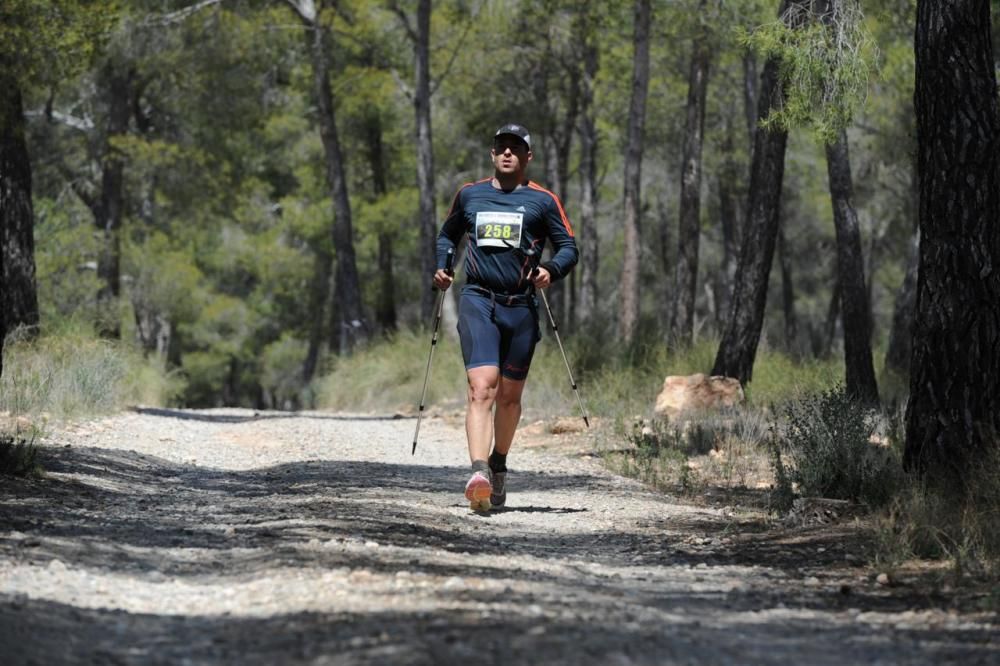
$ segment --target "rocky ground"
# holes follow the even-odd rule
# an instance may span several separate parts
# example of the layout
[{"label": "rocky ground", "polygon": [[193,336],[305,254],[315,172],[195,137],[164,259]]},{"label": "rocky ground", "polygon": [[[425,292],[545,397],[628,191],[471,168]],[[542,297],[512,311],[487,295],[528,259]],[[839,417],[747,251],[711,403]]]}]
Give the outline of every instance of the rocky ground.
[{"label": "rocky ground", "polygon": [[147,409],[62,430],[46,438],[40,457],[47,474],[38,480],[0,478],[0,664],[690,664],[1000,663],[997,619],[977,604],[975,592],[950,593],[914,583],[879,584],[864,563],[855,531],[834,526],[781,528],[742,519],[738,507],[677,500],[610,473],[582,446],[545,446],[526,441],[510,457],[509,507],[484,516],[470,513],[461,494],[468,467],[462,431],[443,419],[425,419],[416,456],[410,456],[414,419],[360,415],[257,413],[239,410],[176,411]]}]

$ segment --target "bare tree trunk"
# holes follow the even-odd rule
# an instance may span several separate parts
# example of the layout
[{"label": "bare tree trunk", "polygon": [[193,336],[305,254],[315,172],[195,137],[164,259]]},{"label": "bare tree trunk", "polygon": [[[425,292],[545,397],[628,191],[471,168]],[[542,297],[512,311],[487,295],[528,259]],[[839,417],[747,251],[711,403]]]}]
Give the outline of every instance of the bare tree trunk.
[{"label": "bare tree trunk", "polygon": [[[735,184],[739,182],[738,165],[735,155],[734,118],[731,123],[727,117],[723,149],[725,156],[719,181],[720,219],[723,236],[723,259],[716,281],[716,329],[721,338],[724,333],[731,313],[741,239],[740,221],[747,207],[746,199],[736,194]],[[756,61],[752,52],[747,52],[743,58],[743,108],[749,145],[751,152],[755,141],[757,122],[757,70]]]},{"label": "bare tree trunk", "polygon": [[[767,296],[768,277],[773,259],[779,222],[780,203],[787,133],[782,130],[757,128],[755,135],[747,214],[729,323],[718,350],[712,373],[736,378],[746,385],[752,378],[753,365],[762,328]],[[757,118],[766,118],[772,108],[780,106],[784,95],[779,79],[779,62],[771,57],[765,65],[761,80],[761,94],[759,99]],[[791,4],[805,4],[810,0],[783,0],[779,15],[784,17],[786,7]]]},{"label": "bare tree trunk", "polygon": [[[654,248],[660,263],[660,275],[668,276],[675,272],[675,263],[672,251],[673,244],[671,232],[671,214],[669,202],[669,182],[666,189],[657,197],[656,206],[656,230],[657,236]],[[667,280],[663,280],[663,289],[657,289],[658,302],[656,306],[658,327],[665,331],[669,331],[672,324],[672,317],[676,299],[672,290],[674,285]]]},{"label": "bare tree trunk", "polygon": [[784,316],[784,324],[785,346],[787,352],[793,355],[797,354],[798,323],[795,308],[795,294],[792,267],[792,258],[788,246],[785,233],[784,223],[782,219],[778,227],[777,249],[781,274],[782,296],[782,308]]},{"label": "bare tree trunk", "polygon": [[971,467],[995,460],[992,456],[1000,446],[1000,305],[1000,232],[1000,112],[990,27],[990,0],[918,0],[915,36],[916,80],[915,97],[920,187],[920,256],[904,461],[907,467],[924,473],[936,486],[964,491]]},{"label": "bare tree trunk", "polygon": [[629,111],[624,173],[624,254],[620,285],[620,301],[619,330],[622,341],[627,345],[633,341],[639,317],[639,304],[640,254],[641,166],[646,103],[649,75],[649,33],[651,9],[651,0],[635,0],[634,51],[632,89]]},{"label": "bare tree trunk", "polygon": [[[417,190],[419,194],[420,270],[428,281],[437,267],[435,250],[438,230],[437,209],[434,202],[434,144],[431,131],[431,60],[430,51],[431,29],[431,0],[417,0],[417,22],[415,27],[410,24],[410,20],[405,11],[395,2],[389,3],[402,23],[413,46],[414,70],[413,112],[416,121],[417,135]],[[422,289],[420,293],[420,311],[423,321],[428,322],[434,317],[435,294],[433,289]]]},{"label": "bare tree trunk", "polygon": [[357,270],[353,236],[351,209],[347,189],[345,170],[336,123],[334,100],[329,78],[329,56],[330,28],[324,24],[320,15],[324,7],[320,7],[310,14],[308,8],[292,2],[307,28],[307,43],[310,55],[319,114],[320,132],[325,154],[327,183],[333,199],[334,219],[332,236],[335,253],[334,306],[333,311],[337,314],[335,339],[339,342],[336,346],[340,353],[347,353],[357,344],[368,339],[370,331],[363,314],[359,275]]},{"label": "bare tree trunk", "polygon": [[0,355],[2,355],[2,343],[7,331],[19,326],[28,327],[32,335],[36,334],[39,321],[38,303],[35,276],[34,240],[34,217],[32,201],[32,174],[25,134],[25,125],[20,87],[14,77],[4,74],[8,71],[6,63],[0,62],[0,311]]},{"label": "bare tree trunk", "polygon": [[[376,319],[382,331],[388,333],[396,330],[397,322],[395,295],[393,233],[381,231],[378,235],[377,262],[378,272],[378,295],[376,309]],[[385,196],[388,192],[385,162],[382,124],[378,114],[374,113],[367,120],[365,126],[366,132],[367,156],[372,174],[373,197],[377,199]]]},{"label": "bare tree trunk", "polygon": [[841,289],[841,284],[838,276],[834,283],[828,307],[824,325],[822,343],[816,355],[822,358],[827,358],[832,355],[833,347],[836,336],[837,324],[840,319]]},{"label": "bare tree trunk", "polygon": [[325,249],[317,248],[314,251],[314,262],[313,275],[309,290],[309,311],[311,315],[307,353],[303,363],[302,374],[303,384],[308,385],[312,380],[318,367],[319,358],[323,347],[326,304],[330,299],[330,286],[332,271],[332,257]]},{"label": "bare tree trunk", "polygon": [[873,363],[870,339],[871,327],[869,300],[866,286],[863,256],[857,216],[851,200],[853,192],[846,132],[842,129],[836,141],[826,146],[829,186],[833,209],[837,243],[837,257],[844,342],[847,393],[871,407],[879,406],[879,398]]},{"label": "bare tree trunk", "polygon": [[109,60],[104,72],[108,106],[108,116],[102,158],[102,175],[100,197],[94,210],[96,226],[102,235],[101,250],[98,259],[97,273],[102,283],[98,295],[98,310],[99,324],[102,335],[113,338],[120,338],[120,301],[121,230],[124,216],[124,159],[113,142],[127,134],[131,110],[131,94],[135,72],[133,66]]},{"label": "bare tree trunk", "polygon": [[901,377],[908,379],[910,358],[912,351],[912,329],[916,307],[917,273],[919,258],[919,233],[915,233],[912,240],[904,279],[896,296],[885,362],[887,368]]},{"label": "bare tree trunk", "polygon": [[724,154],[721,172],[717,180],[718,186],[720,225],[722,233],[723,256],[719,270],[715,273],[716,329],[721,334],[728,319],[734,286],[739,246],[739,222],[740,210],[739,199],[734,186],[738,182],[737,163],[734,155],[733,136],[733,126],[727,122],[722,148]]},{"label": "bare tree trunk", "polygon": [[[557,104],[551,104],[546,110],[546,119],[542,141],[542,147],[545,157],[546,187],[555,193],[562,202],[566,200],[571,143],[578,110],[578,86],[573,82],[570,86],[567,107],[561,117]],[[548,289],[548,299],[558,321],[567,321],[570,294],[568,281],[557,281]],[[551,74],[548,67],[536,74],[539,80],[540,99],[550,99],[554,97],[549,90],[547,78]],[[575,81],[573,74],[558,68],[557,74]],[[553,55],[547,62],[556,59]]]},{"label": "bare tree trunk", "polygon": [[[774,253],[779,221],[780,200],[787,134],[784,130],[759,128],[756,133],[751,170],[748,207],[728,324],[716,356],[712,374],[737,378],[743,385],[751,380],[754,361],[762,327],[767,295],[768,278]],[[772,107],[778,105],[783,95],[778,79],[778,62],[772,59],[766,63],[762,77],[763,94],[760,99],[759,117],[766,117]]]},{"label": "bare tree trunk", "polygon": [[[417,28],[413,37],[415,57],[415,70],[416,88],[414,98],[417,134],[417,176],[419,196],[419,210],[420,250],[422,275],[429,277],[435,272],[436,262],[435,244],[438,224],[434,196],[435,189],[431,115],[430,66],[429,44],[430,36],[431,0],[419,0],[417,10]],[[425,288],[422,292],[421,309],[424,321],[431,321],[435,298],[432,290]]]},{"label": "bare tree trunk", "polygon": [[748,52],[743,56],[744,84],[744,110],[748,133],[749,144],[753,146],[757,129],[758,117],[757,113],[758,107],[757,90],[756,86],[757,80],[757,67],[756,60],[752,52]]},{"label": "bare tree trunk", "polygon": [[[705,102],[709,73],[710,47],[705,30],[694,39],[690,68],[686,120],[686,129],[681,184],[679,224],[678,231],[678,254],[675,278],[675,309],[673,315],[672,339],[684,347],[690,345],[693,337],[695,304],[699,261],[702,153],[704,133]],[[699,5],[699,11],[704,9],[707,0],[702,0]]]},{"label": "bare tree trunk", "polygon": [[583,49],[584,63],[581,91],[580,132],[580,160],[581,210],[580,214],[581,254],[579,270],[573,273],[580,272],[580,288],[576,320],[582,324],[590,320],[597,312],[598,293],[599,245],[596,226],[597,222],[598,193],[597,180],[598,140],[594,107],[594,92],[596,76],[599,68],[599,53],[594,35],[588,26],[583,29],[585,42]]}]

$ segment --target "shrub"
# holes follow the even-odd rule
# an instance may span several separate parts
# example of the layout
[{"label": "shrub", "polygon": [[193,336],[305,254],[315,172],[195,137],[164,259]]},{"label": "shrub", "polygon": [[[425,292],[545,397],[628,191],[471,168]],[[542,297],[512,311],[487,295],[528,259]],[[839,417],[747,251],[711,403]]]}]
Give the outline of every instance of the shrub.
[{"label": "shrub", "polygon": [[[403,331],[388,339],[374,342],[349,356],[335,357],[329,373],[316,380],[317,403],[320,408],[338,410],[394,410],[411,406],[414,410],[419,405],[430,347],[431,335],[424,331]],[[460,405],[464,402],[466,382],[458,343],[443,329],[439,334],[427,387],[426,406]]]},{"label": "shrub", "polygon": [[34,340],[9,338],[4,349],[3,375],[0,379],[0,410],[15,415],[58,419],[111,413],[132,404],[160,405],[165,403],[180,389],[177,380],[166,372],[160,363],[144,359],[141,354],[122,343],[106,341],[80,331],[64,331]]},{"label": "shrub", "polygon": [[637,418],[627,426],[620,420],[616,427],[630,445],[627,452],[614,451],[607,459],[610,467],[625,475],[637,478],[657,488],[678,488],[683,491],[693,491],[698,483],[689,463],[687,436],[682,429],[663,419],[648,420]]},{"label": "shrub", "polygon": [[874,507],[886,504],[899,489],[903,478],[899,449],[872,442],[878,421],[876,413],[850,397],[841,384],[832,389],[788,403],[784,407],[784,421],[776,434],[781,453],[786,454],[791,464],[790,477],[798,486],[803,495],[862,502]]},{"label": "shrub", "polygon": [[949,559],[959,577],[965,572],[1000,577],[1000,531],[996,527],[1000,512],[1000,452],[983,452],[982,464],[970,471],[962,494],[940,488],[916,477],[908,477],[901,490],[875,522],[875,562],[877,566],[892,567],[912,558]]},{"label": "shrub", "polygon": [[33,438],[27,439],[17,435],[0,434],[0,474],[18,476],[36,476],[40,474],[40,467],[36,461],[37,450]]}]

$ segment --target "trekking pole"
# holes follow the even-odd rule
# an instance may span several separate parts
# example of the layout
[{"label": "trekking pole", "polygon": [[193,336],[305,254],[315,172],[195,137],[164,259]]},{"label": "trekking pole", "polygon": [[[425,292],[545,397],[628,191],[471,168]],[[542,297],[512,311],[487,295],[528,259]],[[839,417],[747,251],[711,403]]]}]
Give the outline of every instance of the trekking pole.
[{"label": "trekking pole", "polygon": [[[439,290],[435,308],[435,316],[430,350],[425,371],[425,375],[418,413],[418,417],[412,446],[411,455],[415,455],[420,427],[423,414],[425,407],[425,400],[434,351],[436,346],[443,305],[443,300],[447,290]],[[453,275],[454,248],[449,248],[446,256],[445,269],[446,273]]]},{"label": "trekking pole", "polygon": [[[544,290],[540,289],[534,290],[541,295],[545,309],[563,359],[568,375],[571,386],[576,396],[586,427],[590,427],[588,415],[579,392],[576,382],[574,378],[558,331],[558,327],[555,321]],[[504,244],[511,249],[525,257],[533,257],[537,252],[533,249],[526,250],[506,240],[502,240]],[[531,277],[535,276],[539,270],[536,266],[531,273]]]},{"label": "trekking pole", "polygon": [[[569,378],[570,383],[575,394],[580,408],[585,425],[589,428],[589,419],[577,386],[575,381],[562,343],[558,331],[558,327],[555,321],[544,289],[538,289],[537,292],[541,295],[543,303],[547,313],[549,321],[562,356]],[[533,276],[538,270],[537,267],[533,272]]]}]

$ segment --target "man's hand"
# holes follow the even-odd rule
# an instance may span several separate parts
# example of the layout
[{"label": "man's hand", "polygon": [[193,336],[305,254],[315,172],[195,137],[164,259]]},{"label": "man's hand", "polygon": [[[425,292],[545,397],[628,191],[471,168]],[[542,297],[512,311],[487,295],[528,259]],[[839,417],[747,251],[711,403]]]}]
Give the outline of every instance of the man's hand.
[{"label": "man's hand", "polygon": [[448,290],[453,281],[453,277],[449,272],[444,269],[438,269],[433,276],[433,281],[434,287],[442,291]]},{"label": "man's hand", "polygon": [[548,288],[551,283],[551,276],[548,270],[539,266],[532,274],[532,281],[537,289],[541,289]]}]

